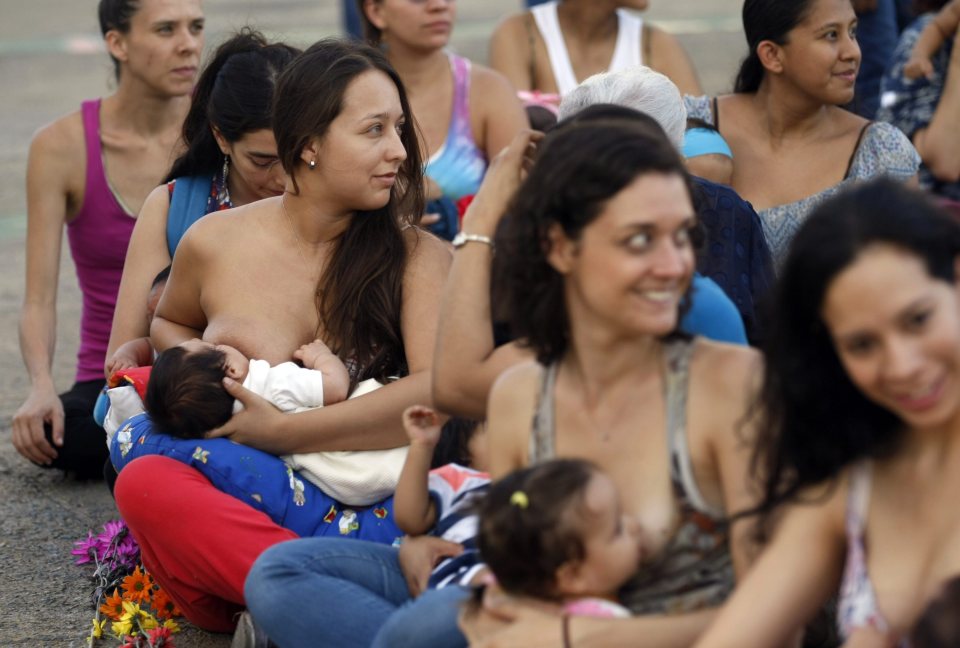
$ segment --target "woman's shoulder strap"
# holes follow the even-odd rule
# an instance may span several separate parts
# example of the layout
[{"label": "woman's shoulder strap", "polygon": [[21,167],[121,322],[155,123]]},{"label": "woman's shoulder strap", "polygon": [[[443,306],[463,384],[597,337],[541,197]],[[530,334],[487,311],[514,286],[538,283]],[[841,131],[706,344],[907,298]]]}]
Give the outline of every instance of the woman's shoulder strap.
[{"label": "woman's shoulder strap", "polygon": [[553,459],[555,455],[555,388],[559,364],[555,362],[543,368],[537,402],[531,429],[529,456],[529,464],[534,464]]},{"label": "woman's shoulder strap", "polygon": [[206,214],[208,201],[211,190],[212,178],[205,176],[188,176],[175,179],[174,186],[167,218],[167,230],[166,230],[168,249],[171,259],[184,234],[193,223]]}]

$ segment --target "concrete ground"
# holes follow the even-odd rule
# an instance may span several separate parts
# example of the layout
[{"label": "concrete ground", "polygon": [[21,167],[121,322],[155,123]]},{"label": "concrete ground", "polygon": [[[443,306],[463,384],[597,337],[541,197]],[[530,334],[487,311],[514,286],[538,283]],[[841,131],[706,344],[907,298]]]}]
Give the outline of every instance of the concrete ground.
[{"label": "concrete ground", "polygon": [[[92,615],[88,569],[72,566],[70,543],[118,514],[103,484],[77,482],[35,468],[19,457],[10,443],[10,419],[30,387],[18,353],[17,318],[23,292],[25,217],[24,171],[31,133],[58,116],[76,109],[82,99],[110,93],[111,67],[100,46],[95,15],[96,1],[33,0],[29,3],[4,0],[0,7],[0,119],[3,131],[0,141],[0,494],[0,565],[0,646],[83,646]],[[706,91],[713,93],[729,90],[738,59],[746,49],[739,26],[738,0],[689,0],[652,2],[648,17],[664,28],[678,34],[694,60]],[[231,29],[251,23],[270,35],[301,46],[339,31],[339,0],[205,0],[209,44],[217,44]],[[486,41],[497,20],[518,8],[521,0],[460,0],[454,47],[477,61],[486,61]],[[60,389],[69,387],[73,375],[80,305],[72,263],[65,254],[61,266],[57,350],[53,373]],[[188,628],[176,638],[180,648],[229,646],[229,638]]]}]

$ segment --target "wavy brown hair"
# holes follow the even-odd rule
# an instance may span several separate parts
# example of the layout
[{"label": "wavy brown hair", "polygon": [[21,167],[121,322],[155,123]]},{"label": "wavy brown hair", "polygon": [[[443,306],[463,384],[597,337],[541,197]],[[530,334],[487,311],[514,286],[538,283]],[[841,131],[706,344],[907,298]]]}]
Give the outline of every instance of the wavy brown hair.
[{"label": "wavy brown hair", "polygon": [[368,70],[379,70],[388,76],[396,86],[406,120],[399,131],[407,156],[397,172],[397,181],[385,206],[370,211],[358,210],[336,242],[330,260],[318,282],[315,295],[318,317],[326,336],[325,341],[336,354],[356,364],[350,375],[354,381],[370,378],[381,380],[407,371],[400,321],[402,298],[402,280],[407,259],[407,251],[402,228],[418,222],[424,206],[421,153],[412,114],[402,82],[383,54],[373,47],[347,40],[325,39],[314,44],[285,69],[278,81],[274,102],[273,125],[280,163],[292,180],[295,193],[300,193],[295,174],[302,167],[301,152],[312,139],[324,137],[333,121],[341,113],[345,92],[352,81]]}]

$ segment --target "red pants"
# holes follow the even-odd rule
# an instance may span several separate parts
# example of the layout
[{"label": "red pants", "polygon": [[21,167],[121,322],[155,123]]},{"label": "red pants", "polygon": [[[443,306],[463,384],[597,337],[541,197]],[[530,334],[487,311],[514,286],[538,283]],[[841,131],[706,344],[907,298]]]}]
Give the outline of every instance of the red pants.
[{"label": "red pants", "polygon": [[236,624],[236,616],[245,607],[243,593],[244,581],[254,561],[269,546],[298,537],[293,532],[278,526],[265,514],[218,490],[196,470],[175,460],[160,456],[147,456],[134,460],[120,472],[115,489],[116,502],[121,514],[140,546],[143,564],[193,624],[211,632],[231,632]]}]

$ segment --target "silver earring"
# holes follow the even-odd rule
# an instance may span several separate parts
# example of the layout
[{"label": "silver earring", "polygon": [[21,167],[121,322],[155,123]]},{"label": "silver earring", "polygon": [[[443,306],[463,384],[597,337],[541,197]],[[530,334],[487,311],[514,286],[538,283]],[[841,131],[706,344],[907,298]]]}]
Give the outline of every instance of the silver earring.
[{"label": "silver earring", "polygon": [[308,165],[310,170],[314,170],[315,169],[317,164],[316,159],[313,159],[308,162]]},{"label": "silver earring", "polygon": [[222,180],[225,185],[228,177],[229,169],[230,156],[226,154],[224,156],[224,162],[222,170]]}]

